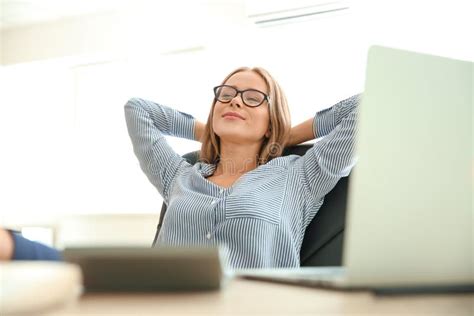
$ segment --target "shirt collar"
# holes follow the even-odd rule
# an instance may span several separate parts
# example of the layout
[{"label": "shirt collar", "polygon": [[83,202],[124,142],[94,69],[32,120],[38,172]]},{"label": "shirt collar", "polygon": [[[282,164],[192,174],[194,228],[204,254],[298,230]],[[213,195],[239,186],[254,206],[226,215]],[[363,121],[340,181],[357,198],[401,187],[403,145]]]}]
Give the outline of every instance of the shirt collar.
[{"label": "shirt collar", "polygon": [[214,164],[209,164],[202,162],[197,162],[194,166],[197,170],[199,172],[205,177],[207,177],[213,174],[216,168],[216,165]]}]

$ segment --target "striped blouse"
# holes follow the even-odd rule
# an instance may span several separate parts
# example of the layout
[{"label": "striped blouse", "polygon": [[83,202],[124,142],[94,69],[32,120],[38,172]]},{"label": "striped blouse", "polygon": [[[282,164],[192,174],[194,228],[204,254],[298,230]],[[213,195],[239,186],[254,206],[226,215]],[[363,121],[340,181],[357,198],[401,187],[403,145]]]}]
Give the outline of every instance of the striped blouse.
[{"label": "striped blouse", "polygon": [[300,250],[306,228],[322,205],[325,196],[336,184],[341,177],[347,176],[355,163],[353,152],[359,94],[338,103],[331,107],[316,113],[313,123],[313,131],[318,137],[325,136],[302,156],[292,155],[276,158],[244,174],[229,188],[221,187],[206,179],[213,174],[217,166],[201,162],[190,165],[168,145],[164,135],[169,135],[194,140],[195,117],[163,105],[137,98],[130,99],[124,107],[128,131],[142,170],[157,189],[167,206],[167,211],[155,246],[218,246],[226,250],[228,263],[233,268],[299,267],[300,263]]}]

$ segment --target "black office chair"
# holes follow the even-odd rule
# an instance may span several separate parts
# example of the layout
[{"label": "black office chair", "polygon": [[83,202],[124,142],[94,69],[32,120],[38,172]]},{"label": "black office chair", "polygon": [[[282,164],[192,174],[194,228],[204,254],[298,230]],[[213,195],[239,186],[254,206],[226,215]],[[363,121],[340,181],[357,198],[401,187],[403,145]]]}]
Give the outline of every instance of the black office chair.
[{"label": "black office chair", "polygon": [[[300,254],[300,262],[301,266],[338,266],[342,265],[342,258],[343,240],[348,187],[350,176],[340,179],[332,191],[327,194],[323,204],[307,228],[305,234]],[[301,156],[313,145],[296,145],[298,146],[288,147],[283,151],[282,156],[293,154]],[[166,204],[163,203],[158,224],[157,229],[153,242],[154,247],[159,234],[166,210]],[[195,164],[199,158],[199,151],[187,153],[183,157],[191,164]]]}]

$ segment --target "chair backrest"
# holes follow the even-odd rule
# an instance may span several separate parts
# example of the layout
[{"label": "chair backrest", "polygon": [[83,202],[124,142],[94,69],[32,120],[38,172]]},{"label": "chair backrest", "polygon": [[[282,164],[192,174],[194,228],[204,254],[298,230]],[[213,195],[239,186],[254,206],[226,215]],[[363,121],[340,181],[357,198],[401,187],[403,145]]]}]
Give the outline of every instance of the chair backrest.
[{"label": "chair backrest", "polygon": [[[307,228],[304,237],[300,254],[300,262],[301,266],[337,266],[342,265],[342,257],[343,239],[349,177],[340,179],[332,191],[327,194],[323,204]],[[293,154],[302,156],[313,146],[310,144],[304,144],[285,148],[281,156]],[[152,245],[154,246],[157,240],[166,211],[166,204],[163,203],[158,224],[156,233]],[[199,158],[199,150],[185,154],[183,157],[191,164],[195,164]]]}]

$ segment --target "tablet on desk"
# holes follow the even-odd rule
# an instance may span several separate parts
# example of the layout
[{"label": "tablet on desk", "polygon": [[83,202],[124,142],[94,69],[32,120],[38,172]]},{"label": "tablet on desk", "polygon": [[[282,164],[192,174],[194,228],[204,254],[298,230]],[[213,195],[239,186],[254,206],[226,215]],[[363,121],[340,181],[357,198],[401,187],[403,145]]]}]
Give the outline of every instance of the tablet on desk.
[{"label": "tablet on desk", "polygon": [[82,268],[84,287],[86,291],[179,291],[212,290],[219,289],[223,278],[223,272],[220,257],[220,253],[217,247],[142,248],[130,247],[96,247],[92,248],[66,248],[63,254],[66,261],[76,263]]}]

